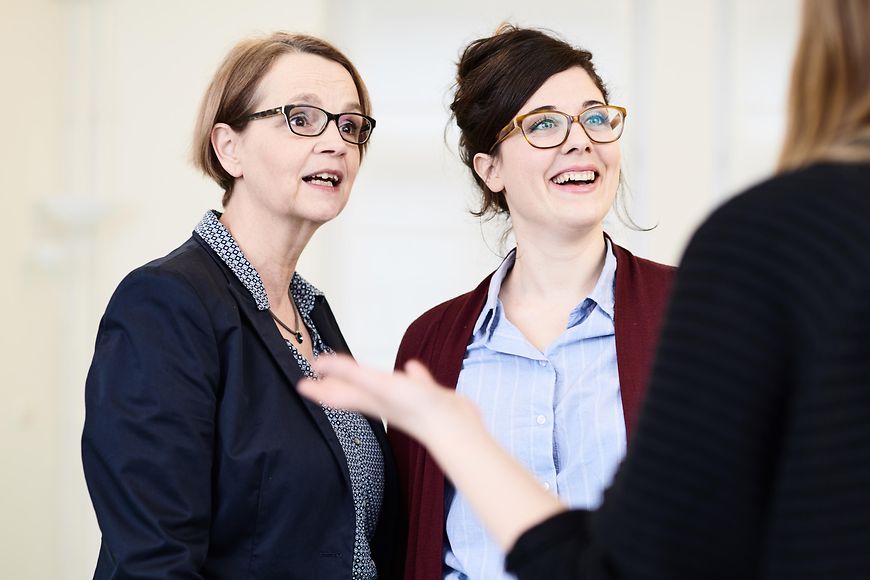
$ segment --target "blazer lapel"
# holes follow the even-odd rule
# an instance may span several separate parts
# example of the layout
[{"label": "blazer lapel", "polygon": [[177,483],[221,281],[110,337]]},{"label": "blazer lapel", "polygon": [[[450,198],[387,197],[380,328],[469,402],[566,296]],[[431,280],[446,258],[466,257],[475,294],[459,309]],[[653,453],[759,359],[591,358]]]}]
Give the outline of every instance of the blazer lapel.
[{"label": "blazer lapel", "polygon": [[230,280],[229,286],[232,294],[238,303],[240,312],[251,324],[265,347],[288,381],[288,388],[293,390],[310,415],[328,444],[343,475],[346,483],[350,486],[350,477],[346,457],[333,428],[320,405],[302,396],[295,392],[295,387],[304,376],[302,371],[293,359],[288,347],[267,312],[258,310],[254,301],[247,290]]},{"label": "blazer lapel", "polygon": [[[315,306],[310,315],[311,319],[321,336],[324,343],[338,353],[342,353],[353,356],[339,328],[326,298],[322,295],[318,295],[315,299]],[[382,420],[366,417],[384,454],[390,450]]]},{"label": "blazer lapel", "polygon": [[336,352],[353,356],[340,330],[325,296],[318,294],[315,298],[315,304],[313,309],[310,314],[310,317],[322,339],[325,344]]}]

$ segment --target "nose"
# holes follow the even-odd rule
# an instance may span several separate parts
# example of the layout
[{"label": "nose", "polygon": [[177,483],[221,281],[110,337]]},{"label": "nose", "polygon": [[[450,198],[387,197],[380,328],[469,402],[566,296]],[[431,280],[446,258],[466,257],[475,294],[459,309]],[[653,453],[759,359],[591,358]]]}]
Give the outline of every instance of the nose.
[{"label": "nose", "polygon": [[573,119],[569,127],[568,135],[565,141],[562,145],[562,153],[568,153],[577,150],[582,150],[591,151],[592,143],[580,122]]},{"label": "nose", "polygon": [[315,149],[317,152],[336,155],[346,155],[348,147],[353,145],[343,140],[336,121],[331,120],[327,124],[327,126],[323,133],[317,137],[318,141]]}]

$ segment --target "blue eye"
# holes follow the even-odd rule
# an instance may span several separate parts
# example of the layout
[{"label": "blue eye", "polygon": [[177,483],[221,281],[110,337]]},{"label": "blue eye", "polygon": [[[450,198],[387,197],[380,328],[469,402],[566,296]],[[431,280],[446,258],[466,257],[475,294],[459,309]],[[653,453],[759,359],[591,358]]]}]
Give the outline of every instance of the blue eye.
[{"label": "blue eye", "polygon": [[599,128],[605,126],[609,124],[609,120],[607,115],[603,113],[599,112],[594,112],[584,117],[583,122],[584,125],[590,128]]},{"label": "blue eye", "polygon": [[531,132],[531,133],[543,131],[549,131],[558,127],[561,123],[559,119],[551,116],[546,116],[542,117],[537,117],[534,119],[529,119],[530,123],[527,124],[526,129],[526,133]]}]

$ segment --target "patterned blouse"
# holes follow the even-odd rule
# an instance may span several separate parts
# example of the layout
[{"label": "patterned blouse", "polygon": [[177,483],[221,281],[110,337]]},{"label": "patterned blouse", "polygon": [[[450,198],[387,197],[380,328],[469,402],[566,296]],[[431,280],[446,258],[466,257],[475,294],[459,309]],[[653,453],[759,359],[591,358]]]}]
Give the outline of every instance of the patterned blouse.
[{"label": "patterned blouse", "polygon": [[[346,457],[350,476],[356,521],[352,575],[354,580],[362,579],[368,580],[377,578],[377,571],[371,555],[370,543],[378,521],[382,502],[384,482],[384,468],[382,452],[373,432],[366,419],[358,413],[321,406],[335,432]],[[248,261],[229,232],[218,219],[222,215],[215,211],[207,211],[194,231],[213,249],[253,296],[259,310],[270,309],[267,294],[257,271]],[[294,272],[289,291],[310,334],[314,356],[333,353],[332,349],[324,343],[310,317],[315,303],[315,297],[323,293]],[[316,380],[317,376],[304,356],[296,349],[291,341],[285,340],[291,355],[305,375]]]}]

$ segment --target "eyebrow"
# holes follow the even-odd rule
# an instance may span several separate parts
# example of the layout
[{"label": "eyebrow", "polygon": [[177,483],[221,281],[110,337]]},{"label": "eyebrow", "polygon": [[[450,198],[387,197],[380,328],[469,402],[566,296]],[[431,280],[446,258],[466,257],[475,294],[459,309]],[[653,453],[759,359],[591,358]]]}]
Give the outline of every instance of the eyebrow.
[{"label": "eyebrow", "polygon": [[[294,95],[287,103],[294,104],[310,104],[316,106],[322,106],[322,101],[318,96],[312,93],[302,93]],[[362,107],[358,102],[350,101],[345,104],[340,112],[362,112]]]},{"label": "eyebrow", "polygon": [[[552,105],[543,105],[532,110],[525,114],[547,111],[554,111],[558,110],[556,106]],[[588,100],[582,103],[582,108],[585,109],[594,106],[598,105],[602,106],[606,104],[597,100]]]}]

